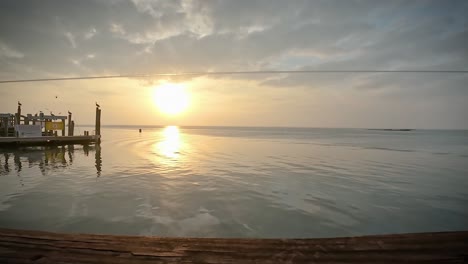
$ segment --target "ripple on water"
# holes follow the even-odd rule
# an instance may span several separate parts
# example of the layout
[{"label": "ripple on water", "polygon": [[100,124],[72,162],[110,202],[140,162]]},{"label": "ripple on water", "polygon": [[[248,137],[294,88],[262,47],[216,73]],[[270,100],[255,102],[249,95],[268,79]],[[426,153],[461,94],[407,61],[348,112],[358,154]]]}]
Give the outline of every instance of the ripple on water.
[{"label": "ripple on water", "polygon": [[465,209],[468,185],[464,154],[459,152],[468,141],[457,141],[455,150],[439,141],[419,141],[421,137],[399,137],[389,133],[364,136],[357,131],[303,129],[300,133],[257,129],[238,129],[223,128],[210,132],[202,129],[193,134],[187,129],[171,130],[173,134],[165,134],[163,129],[146,130],[140,134],[134,130],[104,129],[105,137],[100,147],[78,147],[57,151],[39,150],[34,153],[20,152],[0,155],[0,227],[6,227],[73,232],[93,232],[117,234],[180,236],[252,237],[322,237],[432,230],[462,230],[467,228],[468,216]]}]

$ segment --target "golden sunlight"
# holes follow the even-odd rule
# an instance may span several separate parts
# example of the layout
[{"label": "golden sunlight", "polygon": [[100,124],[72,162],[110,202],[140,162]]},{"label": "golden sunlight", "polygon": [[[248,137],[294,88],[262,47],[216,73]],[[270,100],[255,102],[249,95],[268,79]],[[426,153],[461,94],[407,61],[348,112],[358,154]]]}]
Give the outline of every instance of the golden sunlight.
[{"label": "golden sunlight", "polygon": [[168,158],[177,158],[178,156],[181,145],[181,142],[179,130],[177,126],[168,126],[162,131],[163,139],[163,141],[159,142],[157,145],[157,149],[159,153]]},{"label": "golden sunlight", "polygon": [[181,84],[167,82],[155,87],[153,95],[155,105],[161,112],[167,115],[175,115],[179,114],[183,112],[188,108],[189,104],[189,95],[185,88],[185,85]]}]

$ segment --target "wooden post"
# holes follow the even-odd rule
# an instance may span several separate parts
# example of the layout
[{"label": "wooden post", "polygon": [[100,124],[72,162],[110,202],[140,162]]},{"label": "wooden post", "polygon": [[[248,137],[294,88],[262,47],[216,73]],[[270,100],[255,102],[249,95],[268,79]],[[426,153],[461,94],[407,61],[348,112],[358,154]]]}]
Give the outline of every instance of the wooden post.
[{"label": "wooden post", "polygon": [[72,125],[71,127],[72,117],[72,113],[70,112],[68,112],[68,136],[73,136]]},{"label": "wooden post", "polygon": [[[95,134],[96,136],[100,135],[101,116],[101,110],[98,105],[96,108],[96,117],[95,130]],[[98,144],[100,142],[100,138],[98,136],[97,140]]]},{"label": "wooden post", "polygon": [[99,120],[98,122],[99,116],[99,108],[100,107],[96,106],[95,119],[95,134],[98,135],[98,124]]},{"label": "wooden post", "polygon": [[18,101],[18,105],[16,117],[16,124],[20,124],[21,112],[21,105]]},{"label": "wooden post", "polygon": [[65,136],[65,119],[62,119],[62,136]]},{"label": "wooden post", "polygon": [[99,109],[99,117],[98,121],[99,119],[98,134],[101,135],[101,109]]},{"label": "wooden post", "polygon": [[70,125],[71,125],[70,133],[71,131],[70,136],[72,136],[74,135],[74,124],[75,124],[73,120],[72,120]]}]

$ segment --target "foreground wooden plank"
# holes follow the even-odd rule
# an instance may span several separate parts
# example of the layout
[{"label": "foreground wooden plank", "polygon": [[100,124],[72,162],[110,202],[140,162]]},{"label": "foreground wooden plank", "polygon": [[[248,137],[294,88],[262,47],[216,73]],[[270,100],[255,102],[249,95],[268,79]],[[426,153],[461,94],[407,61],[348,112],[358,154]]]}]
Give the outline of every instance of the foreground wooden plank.
[{"label": "foreground wooden plank", "polygon": [[4,229],[0,229],[0,263],[398,263],[402,262],[419,263],[468,263],[468,231],[458,232],[450,232],[371,236],[315,239],[233,239],[211,238],[173,238],[76,234],[64,234],[45,232]]}]

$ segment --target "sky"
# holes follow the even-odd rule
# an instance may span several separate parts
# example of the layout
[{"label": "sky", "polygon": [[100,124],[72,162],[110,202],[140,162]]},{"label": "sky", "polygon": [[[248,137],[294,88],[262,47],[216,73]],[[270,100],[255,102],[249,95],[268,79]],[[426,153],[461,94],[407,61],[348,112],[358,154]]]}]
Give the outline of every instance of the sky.
[{"label": "sky", "polygon": [[[0,80],[131,74],[227,71],[288,70],[468,70],[468,1],[436,1],[330,0],[323,1],[245,0],[153,0],[98,0],[64,1],[2,0],[0,4]],[[401,128],[468,129],[468,74],[417,73],[329,73],[317,74],[211,75],[90,80],[0,84],[0,112],[15,112],[18,99],[23,105],[23,113],[51,112],[62,115],[71,110],[77,124],[93,124],[95,101],[102,106],[102,124],[114,125],[279,126],[310,127]],[[167,83],[183,86],[189,98],[189,107],[175,116],[160,111],[154,98],[155,90]]]}]

